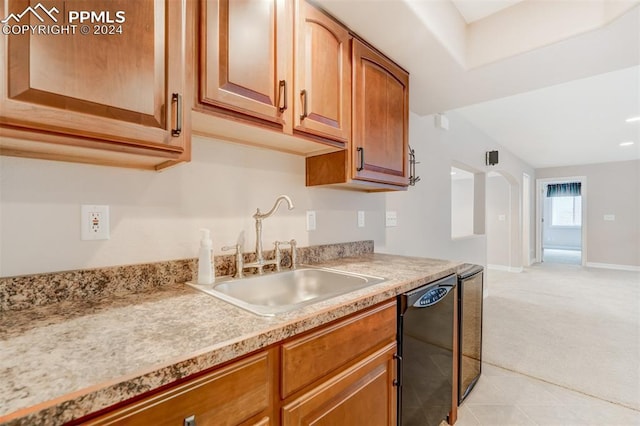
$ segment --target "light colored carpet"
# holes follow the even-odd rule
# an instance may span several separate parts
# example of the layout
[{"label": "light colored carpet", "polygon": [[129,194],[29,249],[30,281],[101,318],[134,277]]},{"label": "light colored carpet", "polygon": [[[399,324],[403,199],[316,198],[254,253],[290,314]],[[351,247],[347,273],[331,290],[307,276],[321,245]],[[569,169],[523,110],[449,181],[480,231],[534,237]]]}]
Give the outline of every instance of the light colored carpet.
[{"label": "light colored carpet", "polygon": [[484,300],[483,361],[522,373],[602,399],[640,410],[640,273],[589,268],[574,265],[546,263],[532,266],[520,274],[493,270],[487,270],[485,282],[490,295]]}]

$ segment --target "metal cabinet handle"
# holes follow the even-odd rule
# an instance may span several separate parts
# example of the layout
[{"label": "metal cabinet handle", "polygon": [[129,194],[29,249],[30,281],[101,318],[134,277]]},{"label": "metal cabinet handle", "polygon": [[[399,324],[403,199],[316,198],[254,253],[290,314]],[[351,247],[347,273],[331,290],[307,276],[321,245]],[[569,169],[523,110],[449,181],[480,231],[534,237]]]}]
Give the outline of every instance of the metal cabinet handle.
[{"label": "metal cabinet handle", "polygon": [[402,385],[403,364],[403,360],[401,356],[396,353],[392,357],[397,360],[397,378],[393,381],[393,385],[396,386],[401,387]]},{"label": "metal cabinet handle", "polygon": [[409,185],[411,186],[415,186],[415,184],[422,179],[418,176],[416,176],[416,173],[415,168],[416,164],[420,164],[420,162],[416,161],[415,155],[415,151],[409,146],[409,181]]},{"label": "metal cabinet handle", "polygon": [[180,135],[182,130],[182,96],[177,93],[172,93],[172,103],[176,103],[176,127],[171,130],[171,134],[174,138]]},{"label": "metal cabinet handle", "polygon": [[305,119],[308,115],[307,104],[307,94],[306,90],[302,89],[300,95],[302,99],[303,110],[303,114],[300,115],[300,119],[301,121]]},{"label": "metal cabinet handle", "polygon": [[358,146],[357,151],[359,155],[359,165],[356,170],[358,171],[362,171],[364,168],[364,149],[363,147],[359,147]]},{"label": "metal cabinet handle", "polygon": [[282,103],[283,105],[278,108],[281,113],[285,111],[288,108],[287,103],[287,94],[286,81],[284,80],[280,80],[279,83],[280,96],[281,101],[278,103]]}]

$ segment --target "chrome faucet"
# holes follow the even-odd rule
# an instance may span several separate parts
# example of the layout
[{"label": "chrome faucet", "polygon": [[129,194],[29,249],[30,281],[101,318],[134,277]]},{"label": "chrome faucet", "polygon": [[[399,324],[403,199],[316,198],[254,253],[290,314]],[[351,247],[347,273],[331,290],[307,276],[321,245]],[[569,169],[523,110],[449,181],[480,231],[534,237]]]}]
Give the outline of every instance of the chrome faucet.
[{"label": "chrome faucet", "polygon": [[272,208],[266,213],[262,213],[258,207],[253,217],[255,219],[256,235],[256,261],[254,262],[245,264],[244,267],[256,267],[259,274],[262,274],[264,266],[270,264],[274,264],[276,260],[265,261],[263,253],[262,236],[262,220],[267,218],[274,214],[283,200],[287,202],[289,211],[295,208],[292,201],[287,195],[280,195],[276,200]]}]

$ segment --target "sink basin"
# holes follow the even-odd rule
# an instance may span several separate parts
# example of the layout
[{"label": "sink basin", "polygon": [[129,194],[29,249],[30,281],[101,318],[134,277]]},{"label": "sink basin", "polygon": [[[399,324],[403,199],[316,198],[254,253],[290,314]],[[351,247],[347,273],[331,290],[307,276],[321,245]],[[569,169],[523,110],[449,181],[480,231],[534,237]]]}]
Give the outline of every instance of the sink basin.
[{"label": "sink basin", "polygon": [[256,314],[264,316],[272,316],[277,314],[294,310],[306,305],[385,281],[384,278],[346,272],[325,268],[299,267],[298,269],[252,276],[240,279],[224,279],[210,285],[187,284],[197,289]]}]

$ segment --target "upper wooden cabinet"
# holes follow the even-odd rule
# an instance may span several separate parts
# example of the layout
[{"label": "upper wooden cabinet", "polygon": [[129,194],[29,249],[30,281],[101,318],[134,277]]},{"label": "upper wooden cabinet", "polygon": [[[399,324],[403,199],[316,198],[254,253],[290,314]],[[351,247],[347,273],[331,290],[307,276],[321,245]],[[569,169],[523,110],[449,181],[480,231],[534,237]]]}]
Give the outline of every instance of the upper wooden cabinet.
[{"label": "upper wooden cabinet", "polygon": [[208,0],[200,2],[200,39],[199,102],[204,105],[223,108],[291,128],[290,120],[284,120],[290,116],[288,93],[291,89],[291,32],[292,7],[287,0]]},{"label": "upper wooden cabinet", "polygon": [[408,110],[409,74],[381,54],[359,40],[354,38],[352,42],[353,92],[352,138],[349,150],[308,157],[306,161],[307,169],[307,186],[335,184],[373,191],[406,189],[409,183],[408,162]]},{"label": "upper wooden cabinet", "polygon": [[352,175],[355,179],[394,184],[404,186],[408,186],[408,111],[409,75],[391,61],[358,40],[353,40],[354,85],[353,90],[354,105],[353,113]]},{"label": "upper wooden cabinet", "polygon": [[[196,89],[198,97],[195,107],[194,132],[247,143],[267,144],[279,149],[306,154],[327,149],[316,142],[330,145],[332,150],[346,147],[350,137],[351,90],[349,32],[330,17],[302,0],[202,0],[200,4],[198,34],[199,76]],[[257,131],[261,127],[277,131],[266,133]],[[251,128],[244,126],[248,122],[258,125]]]},{"label": "upper wooden cabinet", "polygon": [[295,85],[296,93],[294,117],[296,130],[326,137],[346,143],[350,141],[351,125],[351,83],[350,36],[348,30],[324,13],[303,0],[297,0],[296,7],[295,34],[296,38],[295,49]]},{"label": "upper wooden cabinet", "polygon": [[[25,20],[50,28],[67,28],[66,33],[33,34],[29,30],[2,36],[0,75],[3,83],[0,89],[0,125],[2,154],[156,169],[188,160],[190,156],[190,96],[186,70],[188,42],[185,38],[190,0],[159,2],[151,0],[132,1],[94,0],[89,7],[113,23],[71,21],[71,12],[87,10],[87,2],[82,0],[54,0],[43,2],[16,0],[4,0],[2,10],[14,15],[8,26]],[[43,13],[41,20],[33,13],[22,14],[30,5]]]}]

